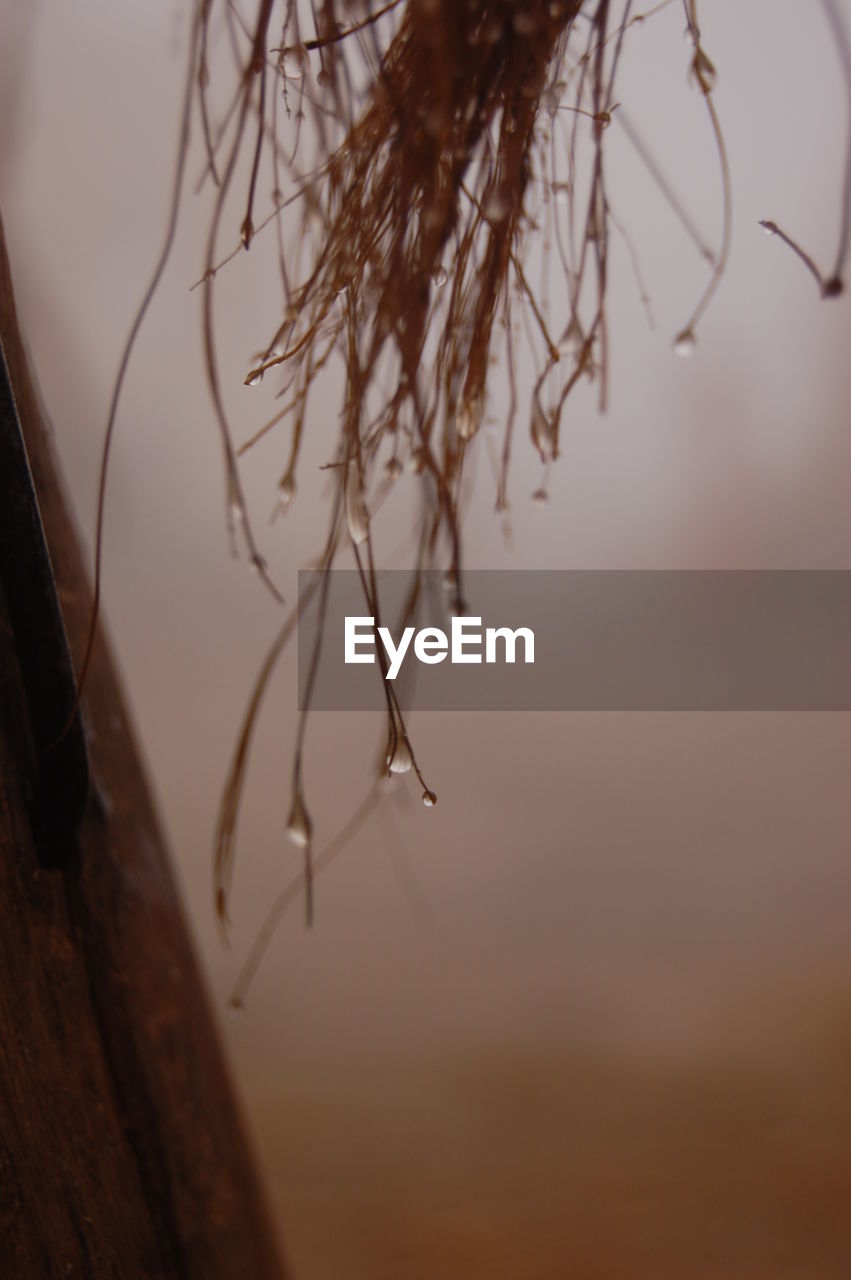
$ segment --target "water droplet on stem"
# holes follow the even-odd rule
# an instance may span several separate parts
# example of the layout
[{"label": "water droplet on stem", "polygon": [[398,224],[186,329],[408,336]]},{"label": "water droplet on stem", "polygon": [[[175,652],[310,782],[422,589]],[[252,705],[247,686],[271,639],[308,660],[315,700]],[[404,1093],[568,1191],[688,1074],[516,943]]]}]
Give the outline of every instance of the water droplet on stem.
[{"label": "water droplet on stem", "polygon": [[411,770],[413,763],[413,758],[404,734],[400,731],[397,737],[395,747],[387,762],[387,767],[390,774],[402,774]]},{"label": "water droplet on stem", "polygon": [[482,419],[482,406],[480,401],[469,399],[465,399],[458,408],[455,420],[455,425],[458,436],[465,441],[471,439],[479,429]]},{"label": "water droplet on stem", "polygon": [[352,462],[348,465],[345,492],[345,505],[348,530],[353,543],[358,545],[365,541],[368,535],[369,517],[362,495],[360,478],[356,463]]},{"label": "water droplet on stem", "polygon": [[689,358],[693,353],[696,346],[696,337],[691,329],[689,328],[683,330],[673,338],[672,348],[675,354],[682,358]]},{"label": "water droplet on stem", "polygon": [[280,68],[283,75],[286,79],[295,80],[300,79],[304,76],[307,53],[301,44],[284,49],[280,61]]},{"label": "water droplet on stem", "polygon": [[309,845],[312,834],[312,822],[303,801],[300,790],[294,796],[286,828],[286,833],[293,844],[303,848]]}]

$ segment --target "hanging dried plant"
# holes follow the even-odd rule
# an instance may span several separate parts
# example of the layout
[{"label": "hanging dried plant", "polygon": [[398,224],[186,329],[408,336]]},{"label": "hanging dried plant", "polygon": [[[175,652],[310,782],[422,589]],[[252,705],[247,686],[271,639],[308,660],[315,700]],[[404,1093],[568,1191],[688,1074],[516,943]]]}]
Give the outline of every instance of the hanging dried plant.
[{"label": "hanging dried plant", "polygon": [[[373,526],[381,501],[406,468],[419,474],[424,499],[417,514],[415,570],[445,568],[456,606],[463,600],[462,481],[469,452],[493,406],[489,392],[496,357],[502,359],[496,509],[505,510],[517,426],[524,430],[545,471],[535,501],[546,501],[547,470],[559,455],[564,410],[579,380],[594,380],[604,408],[609,370],[606,303],[611,215],[604,160],[607,131],[620,112],[627,134],[642,148],[614,94],[618,67],[628,31],[673,1],[636,13],[631,0],[418,0],[349,4],[336,0],[259,0],[253,24],[228,0],[202,0],[195,8],[172,213],[163,252],[128,344],[128,351],[171,248],[186,163],[190,118],[196,105],[205,143],[207,188],[212,202],[201,289],[206,371],[223,447],[229,529],[271,591],[278,595],[257,546],[240,479],[239,455],[288,423],[278,486],[279,508],[297,519],[300,456],[310,424],[310,395],[333,363],[345,372],[339,426],[328,460],[335,481],[321,568],[349,550],[359,570],[369,613],[380,619]],[[238,449],[224,406],[215,340],[216,278],[227,265],[266,235],[277,235],[281,300],[279,321],[244,379],[248,385],[275,378],[284,407]],[[724,272],[730,244],[731,198],[724,142],[713,99],[716,71],[702,41],[695,0],[683,0],[691,81],[703,99],[720,166],[720,234],[716,251],[700,242],[669,189],[665,192],[709,263],[706,289],[672,344],[680,355],[693,350],[697,326]],[[297,620],[290,612],[257,679],[223,798],[216,837],[215,896],[218,917],[224,925],[233,872],[236,824],[250,738],[265,687]],[[297,728],[288,831],[304,852],[308,913],[312,903],[312,833],[303,768],[306,709]],[[427,807],[436,801],[420,770],[393,686],[384,681],[387,704],[386,770],[416,772]],[[820,282],[825,297],[841,292],[848,222],[848,195],[836,271]],[[232,59],[231,88],[210,78],[214,51],[224,44]],[[543,243],[547,259],[539,288],[531,283],[529,248]],[[99,567],[106,461],[126,355],[112,406],[102,478],[97,553]],[[848,71],[847,45],[832,0],[823,0]],[[231,210],[246,160],[250,161],[236,225]],[[297,891],[289,885],[273,911],[272,923]],[[342,846],[338,839],[316,859],[321,866]],[[523,367],[535,370],[529,386],[518,375],[523,342]],[[316,653],[305,697],[309,708]],[[372,792],[356,819],[367,816]]]}]

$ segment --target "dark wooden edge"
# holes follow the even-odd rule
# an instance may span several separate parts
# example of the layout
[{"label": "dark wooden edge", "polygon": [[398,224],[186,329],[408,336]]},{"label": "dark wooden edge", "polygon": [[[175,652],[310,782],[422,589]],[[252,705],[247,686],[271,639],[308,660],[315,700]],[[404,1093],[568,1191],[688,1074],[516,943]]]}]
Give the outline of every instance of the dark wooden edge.
[{"label": "dark wooden edge", "polygon": [[[89,801],[62,870],[43,870],[25,797],[27,761],[32,754],[13,628],[0,600],[0,1057],[0,1247],[13,1275],[282,1279],[284,1270],[238,1110],[107,642],[98,636],[83,705],[91,778]],[[0,224],[0,328],[72,654],[79,664],[92,598],[79,542],[62,489],[49,435],[18,330],[8,258]]]}]

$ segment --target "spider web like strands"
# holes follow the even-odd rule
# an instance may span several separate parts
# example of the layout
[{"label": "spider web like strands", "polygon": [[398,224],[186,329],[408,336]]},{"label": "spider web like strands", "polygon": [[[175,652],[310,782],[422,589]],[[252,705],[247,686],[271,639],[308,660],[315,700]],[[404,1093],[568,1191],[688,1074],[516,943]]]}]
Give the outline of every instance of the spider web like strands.
[{"label": "spider web like strands", "polygon": [[[556,0],[526,4],[497,0],[470,5],[448,0],[415,0],[356,11],[328,0],[312,9],[310,27],[296,4],[262,0],[252,28],[228,4],[220,16],[233,50],[238,85],[218,134],[207,101],[206,61],[198,77],[210,174],[217,181],[204,276],[204,321],[208,374],[223,441],[230,508],[249,527],[216,369],[213,300],[223,209],[241,151],[254,147],[241,240],[245,249],[270,226],[278,233],[283,318],[245,382],[275,374],[289,402],[277,419],[292,421],[291,441],[279,481],[282,507],[294,498],[311,388],[331,359],[341,360],[346,378],[339,433],[332,460],[337,490],[322,567],[330,567],[343,546],[353,546],[370,612],[380,619],[371,523],[379,496],[406,466],[422,475],[423,502],[415,570],[446,564],[454,608],[462,608],[462,478],[470,445],[485,420],[491,363],[506,342],[508,390],[497,484],[497,508],[505,509],[515,420],[525,415],[531,442],[545,467],[558,457],[561,412],[580,378],[598,378],[604,404],[607,365],[606,294],[609,217],[602,144],[614,105],[612,88],[632,5]],[[215,901],[223,924],[233,872],[234,839],[248,739],[259,703],[255,695],[223,801],[216,850]],[[305,849],[305,881],[310,907],[312,825],[304,795],[302,765],[310,681],[295,746],[290,836]],[[386,768],[395,773],[414,768],[431,803],[392,685],[383,680],[387,702]],[[526,269],[526,248],[545,220],[564,284],[537,293]],[[536,377],[524,405],[516,378],[515,335],[520,331],[529,345]],[[309,136],[318,153],[312,174],[301,172],[298,147]],[[271,176],[273,214],[257,220],[262,179]],[[202,10],[208,39],[218,9],[208,0]],[[519,306],[522,331],[512,316]]]}]

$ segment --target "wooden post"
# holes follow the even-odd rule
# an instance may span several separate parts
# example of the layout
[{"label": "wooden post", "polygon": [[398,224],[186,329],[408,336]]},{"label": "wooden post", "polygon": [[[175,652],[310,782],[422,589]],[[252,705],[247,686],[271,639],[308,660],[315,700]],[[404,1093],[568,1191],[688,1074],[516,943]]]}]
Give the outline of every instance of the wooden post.
[{"label": "wooden post", "polygon": [[[90,780],[88,800],[77,833],[65,841],[58,869],[46,869],[41,833],[30,817],[34,730],[20,667],[25,664],[6,603],[0,598],[0,1255],[4,1274],[33,1280],[77,1277],[283,1280],[284,1272],[233,1099],[230,1083],[107,645],[98,637],[83,704]],[[9,266],[0,223],[0,330],[72,654],[80,658],[90,605],[88,580],[17,327]],[[10,478],[0,475],[0,495]]]}]

